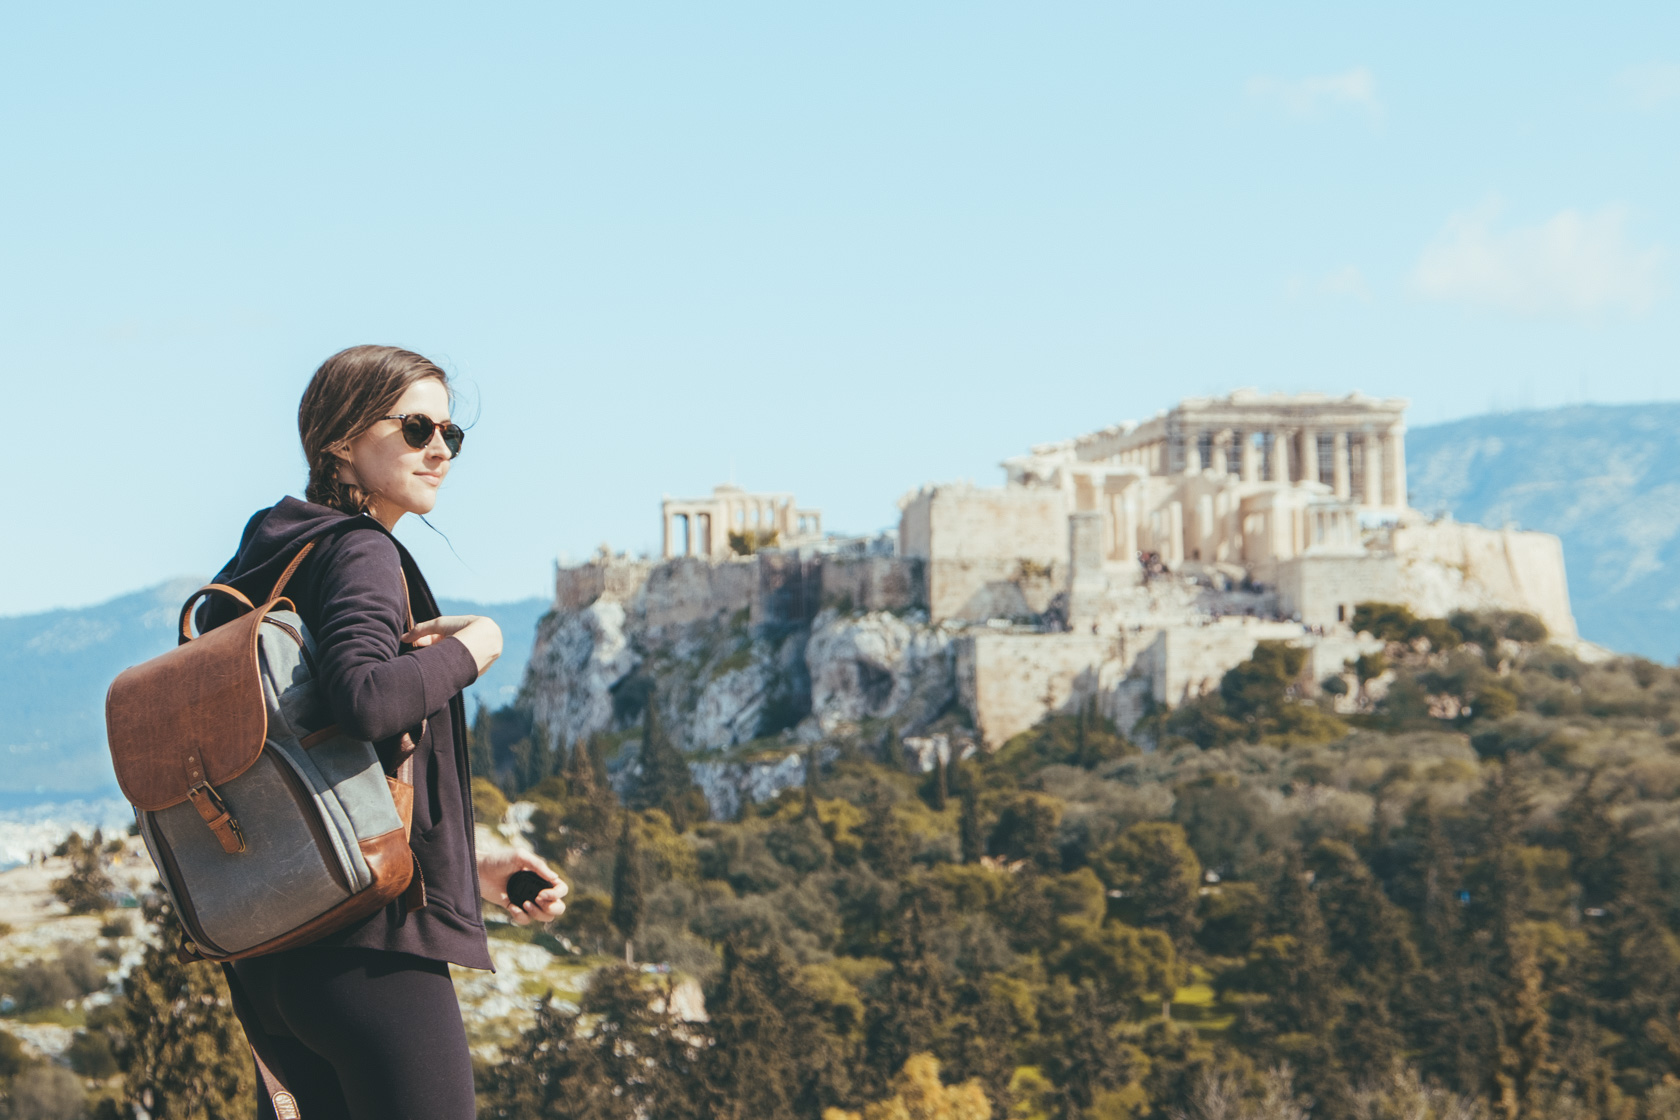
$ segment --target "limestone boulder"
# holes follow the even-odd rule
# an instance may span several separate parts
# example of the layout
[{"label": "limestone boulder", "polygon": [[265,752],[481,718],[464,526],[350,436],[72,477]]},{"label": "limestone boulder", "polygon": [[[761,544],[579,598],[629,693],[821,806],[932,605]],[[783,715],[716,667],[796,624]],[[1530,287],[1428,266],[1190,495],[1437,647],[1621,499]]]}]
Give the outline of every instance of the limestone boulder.
[{"label": "limestone boulder", "polygon": [[751,662],[744,666],[726,670],[704,683],[686,725],[685,746],[690,750],[717,749],[749,741],[757,736],[765,706],[774,685],[775,666],[762,647],[755,642]]},{"label": "limestone boulder", "polygon": [[756,803],[772,799],[783,790],[802,787],[804,780],[805,767],[803,755],[798,751],[774,752],[752,760],[711,760],[691,762],[689,767],[692,778],[705,794],[714,820],[729,820],[735,817],[743,802]]},{"label": "limestone boulder", "polygon": [[641,660],[627,636],[625,607],[615,599],[602,597],[580,610],[556,612],[544,618],[539,626],[523,689],[536,720],[547,726],[560,742],[573,742],[611,727],[613,716],[612,687],[636,669]]},{"label": "limestone boulder", "polygon": [[881,611],[852,616],[825,609],[815,620],[805,650],[805,663],[809,675],[812,722],[825,734],[866,719],[888,719],[913,730],[933,721],[956,700],[953,635],[947,628]]}]

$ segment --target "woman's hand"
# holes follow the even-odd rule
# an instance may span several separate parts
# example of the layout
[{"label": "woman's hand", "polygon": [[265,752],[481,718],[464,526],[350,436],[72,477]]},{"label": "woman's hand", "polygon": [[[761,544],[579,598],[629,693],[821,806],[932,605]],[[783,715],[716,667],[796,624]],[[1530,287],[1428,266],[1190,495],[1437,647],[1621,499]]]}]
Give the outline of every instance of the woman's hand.
[{"label": "woman's hand", "polygon": [[[532,921],[547,922],[559,917],[565,908],[563,900],[569,889],[543,860],[531,853],[513,849],[499,849],[479,853],[478,874],[481,894],[483,898],[503,908],[515,925],[525,925]],[[518,908],[513,905],[507,893],[507,882],[514,873],[524,870],[532,871],[551,884],[539,892],[535,899]]]},{"label": "woman's hand", "polygon": [[465,615],[450,615],[420,623],[402,637],[402,641],[416,648],[422,648],[452,636],[465,645],[474,658],[478,674],[482,675],[502,653],[502,635],[498,625],[489,617]]}]

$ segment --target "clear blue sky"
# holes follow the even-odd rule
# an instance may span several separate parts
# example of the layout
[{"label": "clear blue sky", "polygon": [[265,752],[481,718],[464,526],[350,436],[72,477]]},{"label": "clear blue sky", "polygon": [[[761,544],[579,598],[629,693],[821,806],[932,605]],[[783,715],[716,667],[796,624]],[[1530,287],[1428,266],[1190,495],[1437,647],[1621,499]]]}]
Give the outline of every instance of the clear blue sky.
[{"label": "clear blue sky", "polygon": [[660,494],[699,494],[731,476],[745,487],[793,490],[837,528],[864,531],[894,523],[898,496],[929,479],[998,480],[997,461],[1023,447],[1165,408],[1181,396],[1246,386],[1410,396],[1414,426],[1494,408],[1680,397],[1674,254],[1680,243],[1680,5],[1508,5],[962,4],[281,5],[10,5],[0,23],[0,308],[10,476],[1,501],[0,614],[79,604],[220,565],[249,512],[302,485],[295,402],[316,363],[349,343],[397,343],[432,355],[461,377],[478,420],[435,518],[461,559],[418,524],[406,530],[439,592],[494,601],[547,593],[555,554],[656,546]]}]

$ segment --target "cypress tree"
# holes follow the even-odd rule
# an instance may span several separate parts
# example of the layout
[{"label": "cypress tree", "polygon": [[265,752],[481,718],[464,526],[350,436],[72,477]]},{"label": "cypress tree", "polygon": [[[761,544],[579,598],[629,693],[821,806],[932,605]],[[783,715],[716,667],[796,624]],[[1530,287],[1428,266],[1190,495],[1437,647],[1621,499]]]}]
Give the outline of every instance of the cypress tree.
[{"label": "cypress tree", "polygon": [[802,817],[815,821],[819,816],[816,800],[817,792],[815,787],[818,779],[818,766],[814,749],[807,746],[804,759],[804,778],[802,794]]},{"label": "cypress tree", "polygon": [[882,755],[885,765],[901,770],[909,769],[908,763],[901,739],[896,728],[889,725],[883,744]]},{"label": "cypress tree", "polygon": [[1472,915],[1476,924],[1473,984],[1480,990],[1476,1006],[1489,1025],[1487,1052],[1482,1071],[1483,1085],[1499,1116],[1512,1120],[1533,1110],[1548,1069],[1549,1018],[1541,991],[1543,981],[1532,934],[1525,924],[1529,880],[1521,859],[1522,831],[1530,805],[1507,774],[1496,770],[1471,805],[1473,817],[1481,823],[1477,847],[1483,854],[1472,878]]},{"label": "cypress tree", "polygon": [[1087,1116],[1099,1093],[1122,1087],[1138,1078],[1146,1064],[1140,1052],[1120,1036],[1120,1025],[1125,1017],[1124,1009],[1103,995],[1098,985],[1086,980],[1076,991],[1065,1022],[1056,1024],[1047,1033],[1057,1040],[1051,1047],[1047,1069],[1059,1089],[1067,1117]]},{"label": "cypress tree", "polygon": [[866,1042],[868,1065],[879,1094],[914,1052],[935,1050],[936,1035],[948,1008],[942,964],[927,942],[924,914],[919,903],[912,900],[902,913],[886,954],[892,968],[878,998],[869,1009]]},{"label": "cypress tree", "polygon": [[923,787],[927,803],[935,812],[943,812],[947,806],[949,793],[948,765],[942,752],[935,751],[934,766]]},{"label": "cypress tree", "polygon": [[984,840],[979,818],[977,788],[972,775],[964,771],[960,785],[959,840],[962,861],[966,864],[974,864],[980,862],[984,849]]},{"label": "cypress tree", "polygon": [[476,707],[473,722],[468,732],[470,773],[495,780],[495,770],[490,711],[487,705],[479,701]]},{"label": "cypress tree", "polygon": [[125,1055],[122,1095],[132,1114],[137,1105],[153,1116],[184,1120],[223,1120],[226,1116],[255,1115],[255,1070],[220,969],[203,963],[183,964],[175,955],[183,933],[171,910],[155,903],[148,908],[158,927],[158,938],[124,982],[125,1006],[122,1013],[129,1041]]},{"label": "cypress tree", "polygon": [[596,787],[594,769],[583,738],[574,740],[569,756],[566,760],[563,772],[569,794],[573,796],[584,796]]},{"label": "cypress tree", "polygon": [[705,798],[693,782],[687,763],[666,732],[658,712],[657,697],[650,694],[644,713],[643,733],[639,757],[640,774],[635,783],[631,804],[638,809],[657,808],[667,813],[677,831],[684,831],[690,823],[706,818]]},{"label": "cypress tree", "polygon": [[627,959],[632,955],[631,945],[637,933],[643,914],[643,898],[640,859],[632,826],[632,814],[625,812],[615,855],[611,909],[609,920],[625,939]]},{"label": "cypress tree", "polygon": [[791,1120],[795,1115],[793,1100],[797,1075],[790,1046],[796,1042],[778,1005],[768,997],[754,969],[744,959],[740,940],[732,936],[725,942],[721,974],[705,1000],[713,1045],[708,1052],[708,1084],[718,1093],[711,1115],[718,1120]]},{"label": "cypress tree", "polygon": [[1280,963],[1283,971],[1267,1005],[1267,1016],[1279,1033],[1303,1033],[1325,1040],[1341,1007],[1328,947],[1328,936],[1318,902],[1308,881],[1300,850],[1291,847],[1276,882],[1268,928],[1275,939],[1286,939]]},{"label": "cypress tree", "polygon": [[867,817],[859,831],[863,858],[881,877],[894,881],[902,879],[909,873],[911,860],[909,840],[893,811],[891,798],[884,787],[874,783],[865,793]]}]

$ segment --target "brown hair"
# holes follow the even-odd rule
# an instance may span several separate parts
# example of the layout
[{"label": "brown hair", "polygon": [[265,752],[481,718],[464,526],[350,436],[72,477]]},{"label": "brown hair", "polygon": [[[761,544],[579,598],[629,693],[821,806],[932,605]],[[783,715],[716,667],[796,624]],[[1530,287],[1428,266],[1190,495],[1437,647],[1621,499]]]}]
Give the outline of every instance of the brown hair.
[{"label": "brown hair", "polygon": [[390,414],[405,391],[418,381],[434,377],[450,390],[449,377],[438,365],[418,354],[397,347],[365,345],[345,349],[327,359],[315,372],[299,404],[298,427],[308,467],[307,500],[352,514],[364,511],[371,497],[358,487],[338,480],[339,459],[332,451],[368,430],[379,418]]}]

